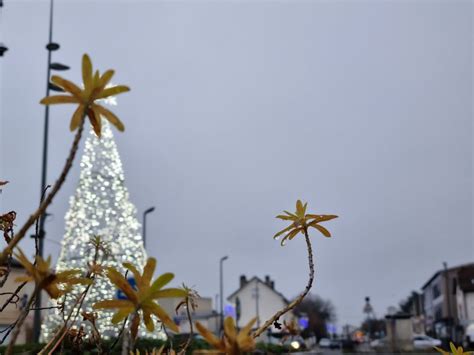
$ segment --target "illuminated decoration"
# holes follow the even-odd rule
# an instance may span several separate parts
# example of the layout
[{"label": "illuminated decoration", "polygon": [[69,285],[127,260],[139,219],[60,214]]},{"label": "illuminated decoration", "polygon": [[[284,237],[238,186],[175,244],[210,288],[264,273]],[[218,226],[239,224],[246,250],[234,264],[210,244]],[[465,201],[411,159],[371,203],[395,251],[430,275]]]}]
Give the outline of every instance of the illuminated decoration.
[{"label": "illuminated decoration", "polygon": [[236,317],[236,310],[235,306],[231,304],[228,304],[224,306],[224,316],[227,317],[231,317],[235,319]]},{"label": "illuminated decoration", "polygon": [[309,321],[308,317],[300,317],[298,321],[298,325],[304,330],[308,328],[309,326]]},{"label": "illuminated decoration", "polygon": [[[81,169],[79,183],[74,196],[70,199],[70,208],[65,217],[65,233],[62,243],[62,248],[56,267],[57,271],[74,268],[87,270],[94,257],[94,248],[90,243],[93,237],[99,235],[109,250],[110,255],[106,256],[100,251],[98,262],[105,267],[113,267],[125,274],[124,262],[129,262],[142,270],[147,258],[141,234],[141,226],[136,217],[136,208],[129,200],[129,194],[125,185],[123,169],[110,126],[106,120],[102,120],[102,138],[97,138],[92,129],[85,143],[84,151],[80,165]],[[90,335],[91,323],[82,320],[81,312],[97,312],[97,327],[104,338],[117,337],[121,328],[121,324],[115,325],[110,322],[115,310],[93,310],[92,305],[98,301],[117,298],[121,296],[116,288],[106,276],[97,276],[82,305],[75,322],[75,327],[83,326]],[[54,308],[45,318],[42,328],[42,341],[48,340],[63,323],[63,315]],[[66,298],[64,314],[68,315],[85,286],[73,288]],[[144,327],[139,329],[139,337],[166,339],[164,331],[158,325],[153,332],[148,332]],[[51,306],[57,306],[56,300],[50,300]]]}]

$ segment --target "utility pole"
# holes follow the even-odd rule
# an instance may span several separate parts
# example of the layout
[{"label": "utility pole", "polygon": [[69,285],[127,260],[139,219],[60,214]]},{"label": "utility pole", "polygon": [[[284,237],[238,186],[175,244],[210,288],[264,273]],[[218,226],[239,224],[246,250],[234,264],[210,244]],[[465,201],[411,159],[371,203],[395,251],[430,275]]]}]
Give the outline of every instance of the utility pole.
[{"label": "utility pole", "polygon": [[365,299],[366,304],[365,305],[363,311],[367,316],[367,322],[368,330],[369,340],[371,339],[372,327],[372,323],[371,314],[373,317],[373,309],[370,303],[370,297],[366,296]]},{"label": "utility pole", "polygon": [[[42,167],[40,200],[42,200],[46,188],[47,172],[48,133],[49,127],[49,105],[45,105],[44,133],[43,140]],[[53,21],[53,0],[50,0],[49,36],[48,43],[46,47],[48,51],[47,61],[46,96],[49,96],[51,67],[51,61],[52,51],[58,49],[59,45],[55,46],[52,41]],[[35,301],[34,322],[34,341],[38,344],[41,331],[41,312],[40,308],[42,307],[42,291],[37,293]],[[38,253],[41,258],[43,256],[45,232],[44,230],[45,218],[45,213],[40,216],[39,225],[39,235],[37,236],[38,240]]]}]

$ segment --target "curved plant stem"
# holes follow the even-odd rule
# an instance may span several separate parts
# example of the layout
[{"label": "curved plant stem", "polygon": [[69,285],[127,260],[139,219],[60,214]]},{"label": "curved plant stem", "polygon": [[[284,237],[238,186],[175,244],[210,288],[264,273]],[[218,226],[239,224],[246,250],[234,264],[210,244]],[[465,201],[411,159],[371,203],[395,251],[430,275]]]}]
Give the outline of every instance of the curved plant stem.
[{"label": "curved plant stem", "polygon": [[79,296],[69,312],[67,317],[64,321],[64,325],[55,333],[51,339],[41,350],[38,354],[39,355],[45,354],[48,350],[48,354],[52,354],[53,352],[59,345],[64,338],[67,333],[69,326],[69,322],[74,313],[76,313],[76,318],[78,313],[73,311],[76,308],[80,309],[81,306],[87,293],[90,288],[91,284],[89,284],[83,292]]},{"label": "curved plant stem", "polygon": [[124,333],[125,327],[128,320],[128,317],[126,317],[122,324],[121,329],[117,337],[114,341],[110,348],[108,349],[108,353],[112,353],[113,348],[114,348],[123,335]]},{"label": "curved plant stem", "polygon": [[312,286],[314,278],[314,267],[312,247],[307,230],[304,230],[304,234],[307,247],[308,254],[309,274],[309,279],[305,289],[298,297],[283,309],[277,312],[269,319],[259,328],[255,332],[252,337],[256,338],[259,336],[276,321],[284,314],[293,309],[299,304],[303,301],[304,297],[308,294]]},{"label": "curved plant stem", "polygon": [[[49,350],[48,355],[52,354],[61,343],[68,332],[70,328],[74,323],[78,316],[88,292],[92,286],[94,282],[88,284],[84,290],[79,296],[70,311],[67,318],[66,318],[62,327],[43,348],[38,354],[43,354]],[[85,277],[93,281],[95,280],[95,275],[89,271]],[[99,250],[96,246],[93,263],[97,262],[99,254]],[[102,348],[99,343],[99,348],[100,354]],[[76,308],[77,310],[74,312]]]},{"label": "curved plant stem", "polygon": [[190,345],[193,339],[194,333],[192,318],[189,308],[190,308],[189,301],[188,297],[187,299],[186,297],[186,310],[187,316],[190,326],[190,333],[188,338],[184,346],[180,352],[180,354],[186,354],[186,351],[187,349]]},{"label": "curved plant stem", "polygon": [[68,157],[61,173],[48,195],[42,202],[37,210],[32,214],[3,251],[0,256],[0,261],[6,259],[11,253],[13,249],[25,235],[28,230],[35,222],[46,210],[51,203],[53,199],[62,186],[71,168],[78,149],[84,126],[84,117],[83,117],[80,124],[69,153]]}]

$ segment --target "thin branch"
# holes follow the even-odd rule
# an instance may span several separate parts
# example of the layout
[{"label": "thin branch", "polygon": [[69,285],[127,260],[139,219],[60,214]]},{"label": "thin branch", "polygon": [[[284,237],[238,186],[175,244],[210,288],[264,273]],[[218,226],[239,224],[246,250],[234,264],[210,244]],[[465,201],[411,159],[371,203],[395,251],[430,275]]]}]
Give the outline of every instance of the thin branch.
[{"label": "thin branch", "polygon": [[[93,283],[87,285],[85,289],[78,298],[73,306],[70,311],[64,325],[62,327],[53,337],[51,341],[46,344],[45,347],[37,354],[44,354],[45,351],[47,351],[50,345],[53,344],[51,349],[47,354],[52,354],[67,333],[68,329],[73,325],[76,320],[85,299],[87,294]],[[87,278],[94,280],[95,276],[91,276],[90,270],[87,275]],[[73,314],[76,307],[78,308],[72,320],[71,318]],[[57,338],[60,333],[61,335],[58,340]],[[71,325],[68,324],[71,319]]]},{"label": "thin branch", "polygon": [[[48,353],[48,355],[49,355],[53,354],[54,350],[58,347],[57,346],[63,342],[63,340],[67,333],[67,329],[65,329],[61,335],[61,336],[56,342],[53,346],[51,350]],[[40,352],[39,354],[41,354]]]},{"label": "thin branch", "polygon": [[5,355],[9,355],[13,354],[13,349],[20,332],[22,326],[29,312],[30,308],[33,303],[35,299],[37,294],[40,290],[37,286],[34,291],[29,300],[27,305],[15,323],[14,329],[15,328],[14,332],[12,333],[12,337],[8,346],[5,352]]},{"label": "thin branch", "polygon": [[[3,287],[6,282],[7,281],[10,274],[11,269],[12,257],[10,254],[5,265],[2,267],[2,272],[4,272],[5,273],[1,276],[2,278],[2,280],[0,282],[0,288]],[[4,267],[4,269],[3,268]]]},{"label": "thin branch", "polygon": [[18,320],[15,321],[15,322],[11,324],[6,328],[0,331],[0,333],[6,332],[0,341],[0,345],[1,343],[2,345],[7,338],[11,332],[15,327],[17,323]]},{"label": "thin branch", "polygon": [[173,346],[173,342],[171,337],[170,337],[168,332],[164,324],[163,323],[162,321],[161,323],[161,327],[170,343],[170,347],[172,350]]},{"label": "thin branch", "polygon": [[[7,303],[10,303],[17,304],[17,303],[20,299],[20,298],[17,293],[11,292],[2,292],[1,294],[0,292],[0,296],[9,295],[13,296],[10,298],[10,302]],[[17,299],[13,301],[12,298],[13,298],[16,297]]]},{"label": "thin branch", "polygon": [[308,255],[309,273],[309,279],[305,289],[298,297],[283,309],[277,312],[269,319],[259,328],[255,332],[252,337],[256,338],[259,336],[276,321],[284,314],[293,309],[299,304],[301,303],[304,298],[309,292],[312,286],[314,278],[314,268],[312,247],[307,230],[304,230],[305,239],[307,246]]},{"label": "thin branch", "polygon": [[64,167],[58,179],[47,196],[43,201],[40,206],[28,219],[19,231],[0,255],[0,261],[5,259],[12,253],[13,249],[25,235],[28,230],[45,211],[52,201],[55,196],[62,186],[71,168],[78,149],[84,126],[84,116],[83,116],[69,153],[69,154]]},{"label": "thin branch", "polygon": [[[60,343],[64,337],[67,333],[68,327],[68,323],[72,316],[74,312],[74,309],[78,304],[80,302],[85,291],[77,298],[76,302],[73,305],[66,319],[64,324],[54,335],[51,339],[41,350],[38,354],[44,354],[52,345],[52,349],[48,354],[52,353]],[[85,289],[88,290],[88,288]]]},{"label": "thin branch", "polygon": [[64,307],[61,305],[57,306],[54,306],[44,307],[30,308],[30,310],[43,310],[60,309]]},{"label": "thin branch", "polygon": [[[7,281],[11,271],[11,266],[13,259],[12,255],[9,255],[6,261],[5,265],[2,265],[2,279],[0,282],[0,288],[3,287],[6,282]],[[4,231],[4,236],[7,243],[9,243],[14,236],[13,223],[12,221],[9,229],[5,230]],[[10,233],[10,236],[8,236],[8,233]],[[16,212],[15,215],[16,217]]]},{"label": "thin branch", "polygon": [[128,320],[128,317],[126,317],[122,324],[121,330],[120,331],[117,337],[114,342],[109,349],[108,352],[111,353],[113,349],[116,345],[122,336],[124,332],[126,324]]},{"label": "thin branch", "polygon": [[[43,354],[49,350],[48,355],[49,354],[52,354],[58,346],[62,341],[70,328],[75,322],[85,299],[89,290],[92,286],[93,282],[86,286],[85,290],[80,294],[75,303],[72,307],[66,319],[64,319],[64,324],[56,334],[52,338],[43,348],[38,354]],[[97,262],[99,255],[100,246],[98,244],[95,248],[95,254],[94,252],[93,263]],[[90,269],[85,276],[93,281],[95,280],[95,275]],[[73,315],[75,307],[77,310],[72,320],[70,319]],[[70,322],[70,325],[67,324]],[[49,351],[50,346],[51,348]]]},{"label": "thin branch", "polygon": [[[12,293],[11,297],[7,299],[0,309],[0,313],[1,312],[11,303],[15,303],[18,302],[19,298],[18,294],[21,289],[28,283],[26,282],[24,282],[18,286],[16,290]],[[12,301],[14,297],[18,297],[18,300],[16,301]]]}]

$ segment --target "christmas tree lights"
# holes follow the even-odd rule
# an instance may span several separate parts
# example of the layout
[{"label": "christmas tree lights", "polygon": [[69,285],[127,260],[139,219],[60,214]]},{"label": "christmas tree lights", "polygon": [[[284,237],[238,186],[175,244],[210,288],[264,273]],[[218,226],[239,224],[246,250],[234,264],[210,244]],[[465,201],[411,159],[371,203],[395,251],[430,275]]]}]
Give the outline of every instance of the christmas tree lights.
[{"label": "christmas tree lights", "polygon": [[[140,269],[145,265],[147,257],[140,231],[140,225],[136,217],[136,208],[129,200],[129,194],[124,182],[124,173],[112,132],[108,123],[103,119],[102,138],[97,138],[92,129],[85,143],[84,153],[80,165],[81,169],[79,183],[74,196],[70,199],[70,208],[65,217],[65,233],[62,243],[62,248],[56,267],[57,271],[74,268],[87,270],[89,264],[93,262],[94,248],[90,242],[97,234],[104,241],[109,249],[110,255],[99,254],[99,261],[104,267],[112,266],[124,274],[126,269],[122,266],[122,262],[130,262]],[[75,323],[76,327],[83,326],[87,333],[91,328],[90,323],[82,319],[81,312],[97,312],[91,308],[97,301],[121,297],[116,288],[105,275],[96,278],[82,305]],[[121,326],[112,324],[111,320],[114,312],[109,310],[98,311],[96,326],[103,337],[108,338],[118,336]],[[47,341],[63,323],[63,315],[56,309],[52,309],[42,324],[42,338]],[[68,314],[75,305],[79,295],[84,291],[84,285],[75,288],[66,296],[64,314]],[[141,328],[139,333],[140,337],[157,338],[165,338],[164,331],[158,327],[151,333]],[[50,306],[56,306],[58,301],[52,300]]]}]

